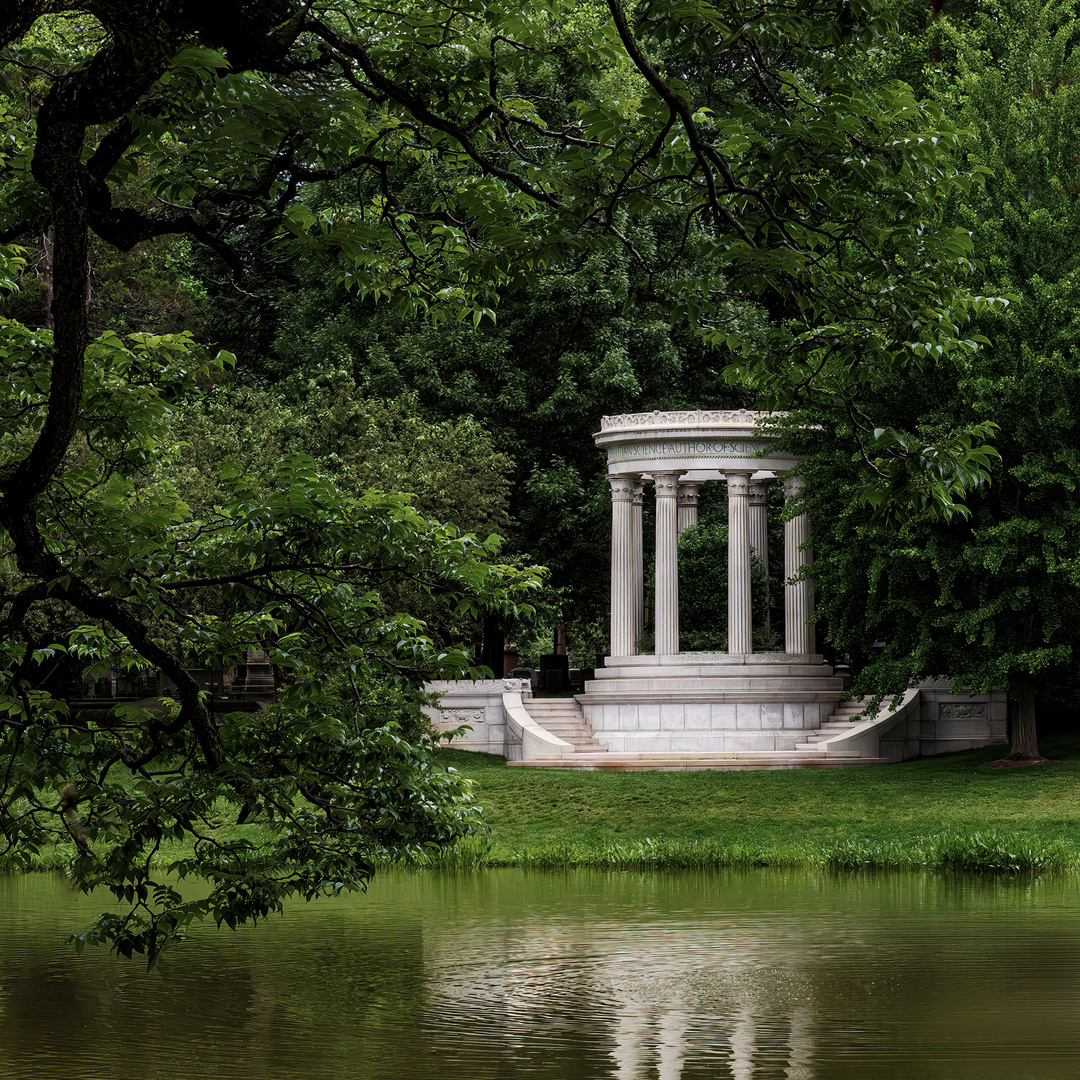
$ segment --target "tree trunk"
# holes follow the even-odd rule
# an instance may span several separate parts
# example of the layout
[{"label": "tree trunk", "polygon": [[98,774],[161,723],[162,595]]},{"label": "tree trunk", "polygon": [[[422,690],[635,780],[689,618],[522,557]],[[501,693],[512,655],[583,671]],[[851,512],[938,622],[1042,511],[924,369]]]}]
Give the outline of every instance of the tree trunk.
[{"label": "tree trunk", "polygon": [[52,330],[56,327],[53,313],[53,306],[54,294],[52,256],[50,248],[48,230],[41,234],[42,257],[39,263],[39,271],[44,280],[44,293],[42,307],[42,328]]},{"label": "tree trunk", "polygon": [[1000,764],[1035,764],[1045,761],[1038,749],[1035,713],[1035,681],[1029,676],[1020,676],[1013,679],[1010,688],[1010,704],[1014,707],[1010,729],[1011,733],[1009,753],[1001,760]]},{"label": "tree trunk", "polygon": [[483,617],[483,644],[481,654],[481,663],[490,668],[495,679],[502,679],[504,672],[504,652],[505,640],[503,628],[499,616],[488,614]]},{"label": "tree trunk", "polygon": [[[937,64],[941,62],[941,33],[940,29],[934,29],[931,51],[931,58],[933,63]],[[944,0],[930,0],[929,11],[929,20],[931,24],[935,23],[942,12]]]},{"label": "tree trunk", "polygon": [[[88,311],[88,260],[91,202],[101,202],[100,182],[83,160],[88,125],[121,117],[168,65],[184,35],[152,12],[147,13],[143,37],[129,26],[127,36],[117,34],[92,62],[54,81],[38,113],[36,146],[32,166],[33,177],[50,193],[53,246],[49,255],[53,291],[49,308],[54,325],[53,360],[46,416],[30,452],[0,481],[0,524],[9,534],[19,569],[93,619],[103,619],[119,630],[145,659],[163,669],[176,685],[181,708],[178,723],[190,725],[212,771],[225,761],[225,752],[212,716],[200,699],[200,687],[178,658],[164,650],[131,606],[81,580],[48,545],[37,524],[37,505],[62,464],[76,432],[83,393],[85,353],[90,339]],[[11,25],[0,12],[0,41]],[[38,14],[42,5],[26,4]]]}]

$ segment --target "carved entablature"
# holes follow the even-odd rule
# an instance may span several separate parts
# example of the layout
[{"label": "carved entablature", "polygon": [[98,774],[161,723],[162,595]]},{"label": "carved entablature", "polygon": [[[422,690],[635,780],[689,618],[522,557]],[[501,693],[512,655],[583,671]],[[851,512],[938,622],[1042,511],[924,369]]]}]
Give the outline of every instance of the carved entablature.
[{"label": "carved entablature", "polygon": [[606,451],[609,476],[634,478],[658,473],[709,474],[714,478],[726,471],[785,472],[794,466],[797,460],[793,455],[777,450],[775,437],[770,431],[767,422],[778,414],[745,410],[690,410],[629,414],[602,417],[600,431],[594,437],[597,445]]},{"label": "carved entablature", "polygon": [[710,427],[736,425],[742,427],[755,427],[765,418],[770,418],[772,413],[743,410],[707,410],[661,411],[601,417],[601,432],[631,428],[654,428],[669,427],[680,428],[705,426]]}]

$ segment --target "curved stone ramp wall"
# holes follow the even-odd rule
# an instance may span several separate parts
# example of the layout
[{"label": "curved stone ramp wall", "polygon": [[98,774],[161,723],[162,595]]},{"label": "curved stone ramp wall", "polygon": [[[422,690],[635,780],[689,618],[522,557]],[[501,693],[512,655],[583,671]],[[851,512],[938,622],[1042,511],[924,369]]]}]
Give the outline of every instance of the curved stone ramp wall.
[{"label": "curved stone ramp wall", "polygon": [[525,708],[521,692],[509,691],[503,694],[502,701],[506,724],[506,757],[508,761],[527,761],[535,759],[561,759],[574,756],[577,747],[548,731],[533,719]]},{"label": "curved stone ramp wall", "polygon": [[798,751],[817,755],[873,757],[893,762],[1005,743],[1007,738],[1007,700],[1003,690],[977,695],[952,694],[945,680],[908,689],[894,708],[888,701],[875,716],[863,718],[857,709],[858,701],[846,703],[824,726],[795,747]]}]

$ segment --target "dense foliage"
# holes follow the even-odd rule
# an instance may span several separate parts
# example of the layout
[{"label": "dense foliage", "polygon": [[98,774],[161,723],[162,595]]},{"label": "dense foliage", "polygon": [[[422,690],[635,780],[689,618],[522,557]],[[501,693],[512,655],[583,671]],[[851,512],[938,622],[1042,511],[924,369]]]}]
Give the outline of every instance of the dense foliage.
[{"label": "dense foliage", "polygon": [[[331,429],[301,446],[284,432],[279,463],[256,453],[196,482],[171,436],[188,425],[191,456],[207,446],[223,397],[197,406],[225,369],[189,335],[127,320],[190,317],[203,287],[267,348],[289,324],[278,284],[316,273],[365,300],[451,328],[454,357],[470,346],[460,328],[490,325],[503,295],[518,305],[519,366],[531,365],[555,332],[542,307],[571,313],[522,446],[496,445],[530,471],[524,536],[572,566],[604,500],[593,473],[559,455],[606,410],[629,400],[680,403],[665,385],[691,355],[707,387],[721,364],[779,402],[809,397],[863,418],[869,391],[974,350],[961,325],[982,303],[964,288],[971,247],[965,231],[939,219],[943,199],[970,192],[981,169],[958,163],[956,128],[899,82],[862,82],[857,62],[885,39],[891,16],[879,3],[644,5],[492,4],[239,3],[15,0],[0,11],[4,98],[0,240],[38,251],[40,295],[3,322],[4,364],[12,373],[0,420],[0,524],[5,562],[0,618],[6,763],[0,807],[10,859],[62,834],[74,839],[79,884],[105,883],[133,909],[99,930],[122,950],[155,953],[188,918],[208,912],[226,923],[266,913],[286,895],[360,885],[381,855],[455,837],[475,824],[461,785],[383,720],[396,714],[387,686],[469,668],[464,652],[435,644],[437,619],[519,612],[536,576],[494,562],[497,546],[424,519],[401,494],[346,492],[328,476],[382,480],[369,461],[331,444],[395,408],[408,426],[410,407],[346,401],[414,388],[407,371],[417,338],[391,323],[343,327],[346,354],[364,336],[365,362],[328,354],[335,320],[315,319],[317,367],[288,373],[313,399],[286,404],[297,427],[325,408]],[[870,474],[867,500],[948,513],[987,474],[986,425],[957,418],[920,437],[857,423],[847,433],[879,467]],[[74,716],[39,676],[65,650],[96,671],[158,667],[176,687],[166,715],[123,706],[101,721]],[[191,663],[232,659],[255,641],[270,651],[282,694],[261,722],[215,719]],[[89,262],[105,248],[158,253],[151,278],[176,283],[183,302],[170,307],[149,287],[112,328]],[[455,403],[414,423],[416,445],[389,449],[416,471],[488,358],[503,366],[506,353],[488,340],[462,380],[436,363],[416,392]],[[216,883],[210,899],[193,902],[154,877],[149,860],[165,835],[196,837],[196,856],[179,867]],[[504,411],[482,417],[508,431],[528,380],[499,376],[480,395]],[[504,514],[498,491],[446,506],[470,525]],[[214,830],[225,814],[269,828],[269,837],[222,840]],[[672,346],[661,319],[693,325],[706,344]],[[195,279],[183,263],[184,245],[199,245],[215,267]],[[483,431],[458,424],[476,461],[494,461]],[[184,421],[165,417],[173,400],[191,405]],[[279,341],[270,377],[292,362]],[[268,420],[259,436],[270,447],[279,433]]]},{"label": "dense foliage", "polygon": [[[890,529],[864,519],[847,498],[860,481],[860,464],[824,450],[809,488],[817,529],[819,595],[831,639],[865,664],[862,685],[889,694],[923,676],[946,676],[976,690],[1009,686],[1013,704],[1013,758],[1038,760],[1033,714],[1035,689],[1068,691],[1075,678],[1080,626],[1080,493],[1077,488],[1080,397],[1077,312],[1080,243],[1075,148],[1080,131],[1080,79],[1075,12],[1071,4],[1006,0],[931,29],[941,63],[929,63],[923,78],[952,114],[973,132],[967,150],[973,164],[993,171],[985,186],[951,201],[949,216],[973,234],[981,288],[1011,296],[1009,308],[981,316],[977,326],[989,343],[974,356],[952,354],[915,379],[882,376],[875,388],[877,413],[903,429],[923,431],[928,441],[954,425],[994,423],[997,457],[987,461],[991,482],[968,500],[969,517],[946,525],[927,515],[909,516]],[[851,418],[833,413],[834,423],[842,428]]]},{"label": "dense foliage", "polygon": [[[172,404],[222,365],[185,339],[106,335],[88,348],[80,421],[62,468],[53,475],[34,521],[43,541],[35,564],[5,562],[6,637],[2,656],[3,860],[18,868],[45,844],[74,842],[74,878],[84,889],[104,884],[133,906],[128,914],[102,916],[95,934],[125,952],[157,953],[190,919],[208,914],[229,925],[276,910],[284,897],[361,887],[378,861],[468,834],[478,823],[467,782],[435,765],[431,746],[414,720],[420,679],[468,672],[472,659],[459,649],[435,643],[424,618],[440,626],[490,607],[512,614],[536,581],[531,574],[495,564],[496,540],[483,543],[421,516],[403,495],[373,490],[350,496],[319,472],[310,456],[281,456],[265,476],[226,468],[195,514],[181,499],[160,462],[185,451],[167,437]],[[11,380],[2,400],[6,451],[14,459],[39,437],[46,408],[51,335],[6,323],[2,356]],[[131,675],[161,669],[177,687],[163,702],[122,703],[105,713],[67,704],[46,676],[70,657],[92,678],[114,670]],[[240,663],[253,643],[267,650],[277,678],[277,697],[265,711],[214,716],[190,669]],[[163,842],[193,839],[195,853],[175,865],[181,875],[208,878],[215,886],[207,898],[188,899],[151,864]],[[250,819],[259,829],[220,832],[223,825]],[[387,604],[404,593],[410,615]]]}]

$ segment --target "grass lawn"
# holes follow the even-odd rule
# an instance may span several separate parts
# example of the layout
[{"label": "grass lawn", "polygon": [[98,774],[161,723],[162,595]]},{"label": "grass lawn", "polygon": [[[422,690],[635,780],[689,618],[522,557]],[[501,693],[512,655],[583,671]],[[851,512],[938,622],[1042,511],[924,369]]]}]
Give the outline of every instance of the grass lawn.
[{"label": "grass lawn", "polygon": [[1080,868],[1080,727],[1044,734],[1040,748],[1053,764],[1023,768],[988,768],[985,764],[1002,756],[1000,747],[885,766],[826,770],[625,773],[509,768],[502,758],[460,751],[444,751],[445,761],[476,781],[490,835],[472,850],[478,863],[540,865],[621,862],[620,851],[633,863],[632,852],[654,850],[661,864],[688,847],[701,850],[702,862],[853,863],[946,864],[964,849],[973,862],[1046,857],[1046,868]]},{"label": "grass lawn", "polygon": [[[487,866],[653,868],[741,866],[826,866],[838,869],[887,868],[966,870],[1002,873],[1064,871],[1080,873],[1080,717],[1069,716],[1066,723],[1044,724],[1039,746],[1052,763],[1028,768],[987,768],[987,763],[1002,756],[1000,747],[883,766],[850,769],[704,772],[616,772],[512,768],[496,756],[451,750],[440,751],[442,762],[474,780],[488,829],[487,835],[467,838],[452,849],[420,853],[414,866],[479,869]],[[33,862],[38,869],[62,869],[74,854],[67,845],[44,849]],[[269,837],[256,822],[238,827],[223,820],[220,836],[244,835],[257,842]],[[191,852],[187,844],[173,841],[162,846],[155,861],[163,866]]]}]

